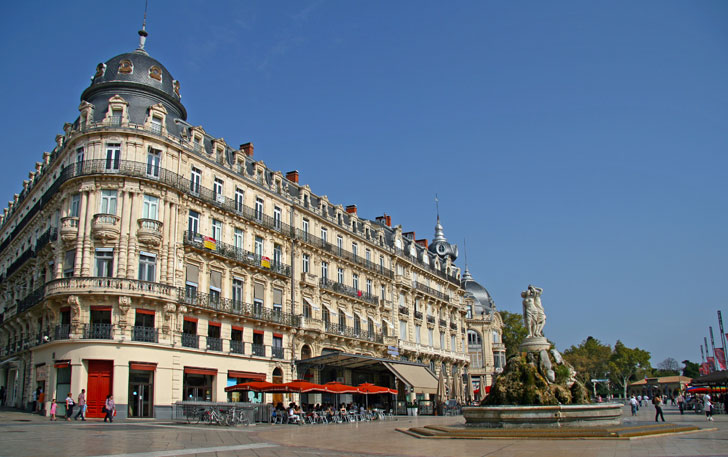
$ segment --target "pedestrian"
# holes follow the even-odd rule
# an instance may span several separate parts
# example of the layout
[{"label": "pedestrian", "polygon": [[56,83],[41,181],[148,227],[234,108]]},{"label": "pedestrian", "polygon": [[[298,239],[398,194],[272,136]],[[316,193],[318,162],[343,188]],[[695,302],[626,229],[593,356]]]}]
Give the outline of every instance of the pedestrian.
[{"label": "pedestrian", "polygon": [[634,395],[633,394],[630,400],[630,401],[632,416],[636,416],[637,415],[638,405],[637,401]]},{"label": "pedestrian", "polygon": [[655,422],[658,422],[658,416],[661,417],[662,421],[665,422],[665,421],[662,409],[662,404],[663,404],[661,396],[657,393],[653,398],[653,403],[655,407],[656,411],[655,418]]},{"label": "pedestrian", "polygon": [[709,421],[713,421],[713,413],[712,400],[710,395],[709,394],[705,394],[703,400],[705,413],[706,415],[706,419]]},{"label": "pedestrian", "polygon": [[50,408],[50,420],[52,421],[56,421],[56,415],[57,405],[56,400],[57,399],[53,398]]},{"label": "pedestrian", "polygon": [[73,413],[74,403],[71,392],[69,392],[65,400],[66,410],[66,420],[70,422]]},{"label": "pedestrian", "polygon": [[32,401],[32,407],[31,411],[35,411],[37,407],[38,399],[40,392],[40,387],[39,387],[33,392]]},{"label": "pedestrian", "polygon": [[44,410],[45,404],[44,406],[45,400],[45,394],[43,389],[41,387],[38,400],[38,404],[37,411],[41,414]]},{"label": "pedestrian", "polygon": [[637,398],[639,405],[639,407],[642,407],[642,403],[643,399],[642,400],[642,395],[638,395]]},{"label": "pedestrian", "polygon": [[115,404],[112,395],[108,395],[106,399],[103,412],[107,413],[106,414],[104,420],[106,422],[113,423],[113,417],[115,413]]},{"label": "pedestrian", "polygon": [[680,411],[680,414],[683,415],[685,407],[685,399],[682,394],[683,393],[680,393],[677,398],[677,404]]},{"label": "pedestrian", "polygon": [[85,421],[86,402],[85,393],[85,389],[82,389],[82,390],[78,397],[78,402],[79,410],[75,417],[74,416],[74,420],[78,420],[79,416],[81,417],[82,421]]}]

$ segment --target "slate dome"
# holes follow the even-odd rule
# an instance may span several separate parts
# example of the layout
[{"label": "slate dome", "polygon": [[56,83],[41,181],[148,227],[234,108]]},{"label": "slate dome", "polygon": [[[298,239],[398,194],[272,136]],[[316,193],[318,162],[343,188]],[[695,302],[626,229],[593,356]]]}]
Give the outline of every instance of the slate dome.
[{"label": "slate dome", "polygon": [[466,269],[462,279],[462,286],[466,291],[467,295],[471,295],[474,297],[475,301],[473,308],[473,317],[476,318],[484,314],[491,314],[495,309],[495,303],[487,289],[474,280],[466,266]]}]

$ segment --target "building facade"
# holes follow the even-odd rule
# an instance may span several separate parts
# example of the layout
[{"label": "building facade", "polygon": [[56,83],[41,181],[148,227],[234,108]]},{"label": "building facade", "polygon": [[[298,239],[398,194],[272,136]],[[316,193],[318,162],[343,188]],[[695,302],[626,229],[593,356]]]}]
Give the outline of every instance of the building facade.
[{"label": "building facade", "polygon": [[[6,404],[25,408],[40,387],[48,400],[88,390],[88,415],[99,417],[105,396],[113,393],[121,416],[168,417],[173,403],[183,400],[227,401],[226,386],[251,379],[284,382],[303,377],[326,383],[332,377],[353,384],[352,370],[299,370],[298,361],[338,352],[419,363],[437,373],[444,368],[447,380],[461,382],[471,361],[467,345],[468,326],[478,320],[466,315],[474,300],[461,281],[456,248],[447,243],[438,220],[433,244],[393,225],[388,215],[371,220],[358,217],[357,208],[334,203],[299,182],[298,172],[283,173],[268,169],[262,160],[254,160],[251,142],[235,148],[188,122],[178,83],[161,63],[147,55],[143,36],[138,49],[99,64],[88,88],[82,93],[78,120],[65,125],[52,153],[46,153],[0,217],[0,385],[6,385]],[[494,371],[490,352],[478,370]]]}]

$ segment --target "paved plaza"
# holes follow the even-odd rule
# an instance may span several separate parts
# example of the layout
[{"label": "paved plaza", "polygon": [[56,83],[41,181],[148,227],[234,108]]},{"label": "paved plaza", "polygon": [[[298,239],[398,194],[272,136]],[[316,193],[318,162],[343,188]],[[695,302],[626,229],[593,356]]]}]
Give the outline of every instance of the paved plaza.
[{"label": "paved plaza", "polygon": [[[401,417],[394,421],[304,426],[259,424],[249,427],[228,428],[215,426],[178,424],[158,421],[118,421],[108,425],[97,419],[85,422],[51,422],[42,417],[12,410],[0,410],[0,456],[113,456],[122,457],[209,456],[229,457],[236,456],[362,456],[366,455],[389,456],[547,456],[570,457],[607,456],[728,456],[728,415],[717,415],[714,422],[706,422],[705,417],[691,412],[681,416],[675,407],[666,407],[666,421],[714,429],[689,434],[616,441],[587,440],[427,440],[414,438],[398,432],[395,428],[406,428],[431,424],[448,425],[465,422],[461,417]],[[624,413],[625,423],[644,423],[654,421],[654,408],[647,406],[634,419],[627,408]]]}]

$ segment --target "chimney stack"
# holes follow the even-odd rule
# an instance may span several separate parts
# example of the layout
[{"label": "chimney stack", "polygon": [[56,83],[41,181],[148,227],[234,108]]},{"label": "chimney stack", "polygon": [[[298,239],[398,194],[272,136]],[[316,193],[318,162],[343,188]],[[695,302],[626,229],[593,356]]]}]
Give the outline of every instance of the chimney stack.
[{"label": "chimney stack", "polygon": [[381,224],[391,227],[391,216],[389,216],[385,212],[383,216],[376,217],[376,221]]},{"label": "chimney stack", "polygon": [[349,205],[347,206],[346,207],[346,211],[347,213],[357,215],[357,206],[355,205]]},{"label": "chimney stack", "polygon": [[240,149],[247,157],[252,158],[254,152],[254,148],[253,143],[249,142],[244,144],[240,145]]},{"label": "chimney stack", "polygon": [[286,179],[297,184],[299,183],[299,174],[298,170],[294,170],[286,173]]},{"label": "chimney stack", "polygon": [[407,238],[414,241],[416,237],[415,232],[413,231],[411,232],[407,232],[403,233],[403,237]]},{"label": "chimney stack", "polygon": [[422,246],[426,249],[428,248],[428,239],[422,239],[414,241],[419,245]]}]

